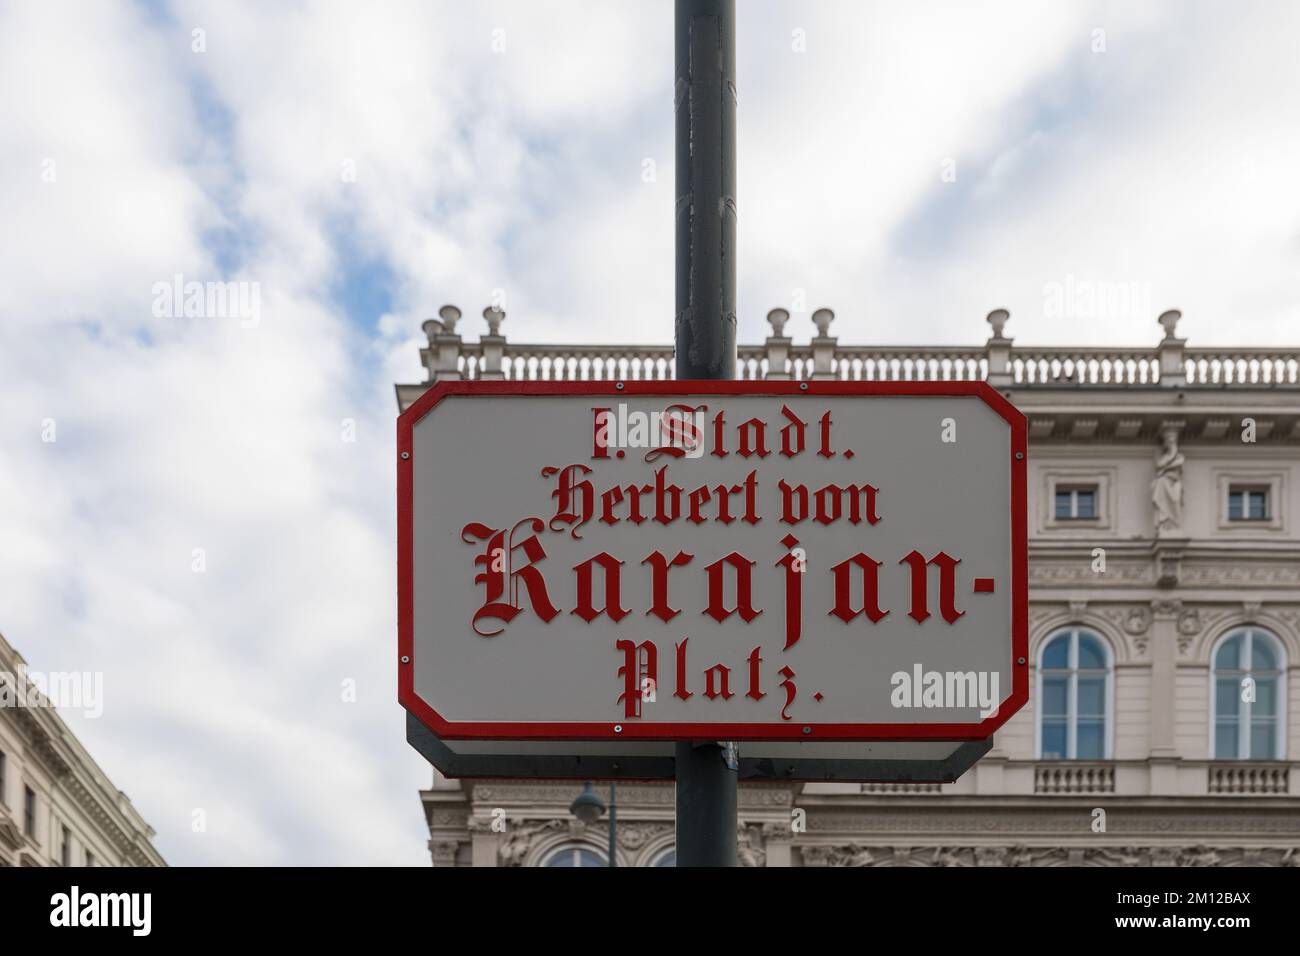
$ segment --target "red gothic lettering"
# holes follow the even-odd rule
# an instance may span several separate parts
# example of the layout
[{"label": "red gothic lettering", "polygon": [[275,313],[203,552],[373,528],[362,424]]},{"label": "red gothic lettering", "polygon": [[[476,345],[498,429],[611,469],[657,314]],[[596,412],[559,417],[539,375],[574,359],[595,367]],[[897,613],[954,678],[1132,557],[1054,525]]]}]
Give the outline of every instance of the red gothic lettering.
[{"label": "red gothic lettering", "polygon": [[656,550],[646,557],[641,563],[652,566],[652,605],[646,614],[652,614],[666,623],[681,612],[680,609],[671,607],[668,602],[668,576],[671,568],[688,565],[695,555],[679,551],[675,557],[670,560],[663,554]]},{"label": "red gothic lettering", "polygon": [[702,486],[690,492],[689,496],[690,510],[690,514],[688,520],[695,524],[703,524],[707,519],[700,512],[700,506],[710,501],[712,497],[708,487]]},{"label": "red gothic lettering", "polygon": [[[462,531],[462,540],[469,545],[480,539],[488,542],[483,554],[474,558],[474,564],[483,566],[484,570],[474,578],[475,583],[484,585],[486,594],[484,603],[472,617],[472,627],[479,636],[490,637],[499,634],[523,609],[518,603],[518,584],[522,579],[534,611],[543,622],[551,621],[559,612],[550,601],[543,576],[534,565],[545,558],[546,554],[536,534],[546,527],[539,517],[524,518],[511,528],[508,537],[504,530],[492,529],[480,523],[467,524]],[[522,542],[514,543],[514,533],[525,524],[529,525],[532,534]],[[514,551],[521,548],[529,563],[518,569],[514,567]],[[502,621],[501,626],[492,631],[480,630],[479,623],[484,619]],[[506,562],[494,571],[493,554],[505,554]],[[501,600],[506,596],[507,584],[511,584],[509,600]]]},{"label": "red gothic lettering", "polygon": [[[616,624],[631,612],[621,607],[621,566],[625,563],[604,551],[573,567],[577,575],[577,607],[571,612],[589,623],[602,613],[606,613]],[[593,607],[593,567],[596,563],[600,565],[604,573],[605,591],[604,607],[599,609]]]},{"label": "red gothic lettering", "polygon": [[749,671],[749,688],[746,693],[747,697],[756,700],[760,700],[767,695],[761,689],[760,684],[761,646],[755,646],[748,657]]},{"label": "red gothic lettering", "polygon": [[873,525],[879,522],[880,518],[876,511],[876,497],[879,489],[869,485],[849,485],[842,488],[834,484],[829,484],[815,492],[816,510],[816,520],[821,524],[828,525],[842,516],[842,496],[847,496],[849,500],[849,522],[855,525],[861,523],[864,511],[869,524]]},{"label": "red gothic lettering", "polygon": [[738,454],[746,458],[756,455],[762,459],[770,455],[765,442],[765,422],[758,418],[753,418],[739,425],[739,445]]},{"label": "red gothic lettering", "polygon": [[[860,552],[831,568],[835,586],[835,608],[829,613],[847,624],[859,615],[864,613],[875,624],[890,612],[879,609],[879,569],[883,565]],[[851,601],[851,570],[855,566],[861,569],[863,582],[862,606],[855,610]]]},{"label": "red gothic lettering", "polygon": [[823,457],[827,458],[834,457],[835,453],[830,448],[830,433],[832,421],[831,414],[828,410],[820,419],[820,434],[821,440],[818,454]]},{"label": "red gothic lettering", "polygon": [[697,449],[704,439],[704,435],[696,425],[694,417],[695,413],[707,411],[708,405],[693,406],[679,403],[668,406],[661,419],[660,431],[664,444],[646,453],[645,462],[653,462],[665,454],[677,458],[685,457],[690,451]]},{"label": "red gothic lettering", "polygon": [[[672,521],[677,520],[681,512],[681,505],[680,498],[683,490],[676,484],[666,484],[667,464],[655,472],[655,484],[654,488],[656,503],[654,520],[663,525],[667,525]],[[670,505],[670,513],[665,512],[665,503]]]},{"label": "red gothic lettering", "polygon": [[575,482],[574,475],[587,475],[593,472],[592,468],[579,464],[573,464],[562,469],[550,466],[543,468],[540,473],[544,478],[559,474],[559,482],[550,497],[556,500],[556,513],[549,523],[552,531],[562,530],[557,525],[573,525],[570,534],[573,539],[581,539],[578,530],[590,520],[594,509],[594,493],[591,483],[585,479]]},{"label": "red gothic lettering", "polygon": [[682,700],[686,700],[693,696],[693,692],[689,691],[687,686],[688,680],[686,671],[687,659],[687,647],[690,637],[686,637],[675,646],[676,658],[676,688],[673,695]]},{"label": "red gothic lettering", "polygon": [[[706,567],[709,595],[709,605],[704,612],[720,623],[737,611],[743,620],[748,624],[762,612],[752,607],[752,590],[751,586],[752,568],[757,564],[734,551]],[[724,606],[724,565],[732,565],[736,572],[736,585],[737,603],[735,607],[728,609]]]},{"label": "red gothic lettering", "polygon": [[793,413],[784,403],[780,412],[790,421],[780,430],[781,440],[781,454],[788,458],[793,457],[805,450],[805,437],[806,423]]},{"label": "red gothic lettering", "polygon": [[952,624],[966,612],[955,609],[955,570],[960,561],[941,551],[927,562],[919,551],[914,550],[898,562],[909,566],[911,573],[911,609],[908,614],[920,624],[930,616],[928,608],[928,566],[932,564],[937,566],[940,572],[939,589],[940,614],[948,624]]},{"label": "red gothic lettering", "polygon": [[[729,680],[730,668],[720,663],[705,669],[706,683],[705,696],[712,700],[717,698],[719,694],[725,699],[730,699],[734,694],[729,688]],[[715,673],[719,675],[720,691],[715,689],[715,683],[714,679]]]},{"label": "red gothic lettering", "polygon": [[797,692],[794,682],[795,673],[788,665],[778,669],[778,674],[785,678],[780,685],[786,692],[786,701],[781,710],[781,715],[783,720],[789,720],[793,718],[786,712],[796,698]]},{"label": "red gothic lettering", "polygon": [[782,496],[782,522],[788,524],[797,524],[806,519],[809,507],[809,495],[806,487],[801,484],[792,487],[784,479],[780,479],[777,484]]},{"label": "red gothic lettering", "polygon": [[725,420],[723,411],[719,410],[713,421],[714,435],[714,447],[711,453],[714,457],[725,458],[729,454],[725,448],[724,433]]},{"label": "red gothic lettering", "polygon": [[[803,571],[798,568],[799,560],[793,553],[788,552],[775,565],[785,568],[785,590],[786,634],[784,650],[788,650],[799,641],[801,634],[801,603]],[[799,544],[799,540],[792,535],[787,535],[780,542],[790,550]]]},{"label": "red gothic lettering", "polygon": [[630,640],[618,640],[616,644],[616,650],[624,654],[623,664],[619,668],[617,674],[624,679],[624,689],[615,702],[624,704],[624,716],[629,719],[642,717],[642,680],[648,678],[654,687],[658,685],[657,674],[657,649],[654,643],[648,640],[638,644]]},{"label": "red gothic lettering", "polygon": [[593,459],[609,459],[610,429],[614,425],[611,414],[612,409],[605,407],[603,408],[593,408],[594,417],[593,422]]}]

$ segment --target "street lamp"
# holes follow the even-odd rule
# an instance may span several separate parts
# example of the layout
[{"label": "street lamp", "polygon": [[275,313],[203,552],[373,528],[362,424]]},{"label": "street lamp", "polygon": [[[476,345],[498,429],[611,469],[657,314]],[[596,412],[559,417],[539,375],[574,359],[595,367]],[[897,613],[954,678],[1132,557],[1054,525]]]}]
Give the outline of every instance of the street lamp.
[{"label": "street lamp", "polygon": [[[604,804],[594,790],[591,782],[586,780],[582,791],[571,804],[570,811],[583,824],[591,824],[597,821],[606,809]],[[617,819],[616,814],[616,785],[611,781],[610,786],[608,852],[608,867],[617,866],[615,852]]]}]

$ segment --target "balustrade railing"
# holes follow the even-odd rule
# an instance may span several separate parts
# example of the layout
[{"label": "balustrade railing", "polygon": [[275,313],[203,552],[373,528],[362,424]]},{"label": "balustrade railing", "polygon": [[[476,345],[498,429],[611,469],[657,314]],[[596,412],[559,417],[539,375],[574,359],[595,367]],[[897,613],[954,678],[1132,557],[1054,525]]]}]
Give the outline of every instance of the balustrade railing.
[{"label": "balustrade railing", "polygon": [[1289,792],[1289,765],[1285,763],[1225,762],[1211,764],[1208,768],[1207,790],[1212,794],[1233,794],[1246,795],[1285,794]]},{"label": "balustrade railing", "polygon": [[[797,344],[783,334],[790,314],[782,308],[768,314],[773,333],[762,344],[738,346],[737,377],[744,380],[950,381],[985,380],[998,387],[1030,388],[1181,387],[1300,388],[1300,348],[1188,348],[1174,333],[1180,313],[1171,310],[1158,318],[1166,334],[1154,348],[1017,347],[1002,334],[1010,313],[998,309],[987,316],[994,333],[983,346],[844,346],[828,333],[835,314],[826,308],[812,313],[817,334],[807,344]],[[455,330],[462,313],[453,306],[444,306],[437,318],[423,323],[429,344],[420,351],[429,379],[504,380],[664,380],[674,378],[674,349],[672,345],[512,344],[499,332],[506,313],[492,307],[483,311],[490,331],[475,342],[465,342]]]},{"label": "balustrade railing", "polygon": [[1034,792],[1038,794],[1080,794],[1111,793],[1115,792],[1115,769],[1113,764],[1068,761],[1054,763],[1042,762],[1035,766]]}]

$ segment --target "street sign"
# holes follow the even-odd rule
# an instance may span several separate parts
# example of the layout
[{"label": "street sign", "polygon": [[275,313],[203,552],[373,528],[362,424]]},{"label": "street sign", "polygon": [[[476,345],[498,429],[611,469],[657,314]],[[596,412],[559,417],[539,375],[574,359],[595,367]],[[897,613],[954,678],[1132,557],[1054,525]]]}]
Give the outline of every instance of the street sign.
[{"label": "street sign", "polygon": [[982,382],[692,382],[441,382],[400,415],[398,424],[399,700],[441,740],[655,740],[700,739],[813,741],[976,740],[991,736],[1027,699],[1026,421],[1000,394]]},{"label": "street sign", "polygon": [[[407,741],[448,778],[494,778],[671,780],[675,778],[674,742],[651,740],[564,741],[441,740],[412,714],[407,714]],[[885,783],[953,783],[992,747],[992,738],[974,741],[937,741],[931,740],[868,742],[747,741],[739,742],[739,779],[750,781],[825,781]]]}]

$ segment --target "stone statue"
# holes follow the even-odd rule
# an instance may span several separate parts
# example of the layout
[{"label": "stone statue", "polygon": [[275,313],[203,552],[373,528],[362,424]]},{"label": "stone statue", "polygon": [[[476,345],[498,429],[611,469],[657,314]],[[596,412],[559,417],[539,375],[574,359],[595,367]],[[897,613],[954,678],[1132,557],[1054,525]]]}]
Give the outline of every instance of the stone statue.
[{"label": "stone statue", "polygon": [[1162,447],[1156,458],[1156,475],[1152,483],[1152,499],[1155,509],[1155,529],[1157,537],[1172,533],[1181,527],[1183,498],[1182,470],[1185,458],[1178,448],[1177,442],[1179,431],[1176,427],[1166,427],[1162,432]]}]

